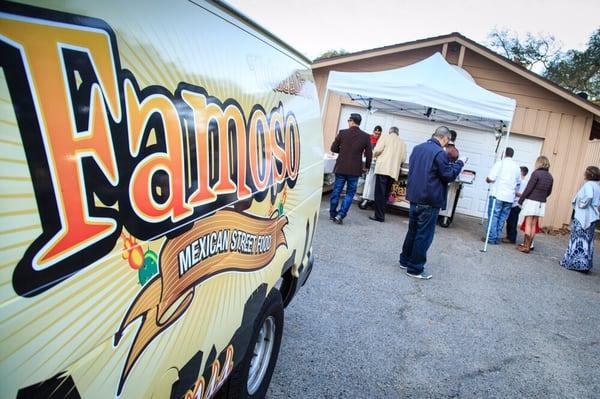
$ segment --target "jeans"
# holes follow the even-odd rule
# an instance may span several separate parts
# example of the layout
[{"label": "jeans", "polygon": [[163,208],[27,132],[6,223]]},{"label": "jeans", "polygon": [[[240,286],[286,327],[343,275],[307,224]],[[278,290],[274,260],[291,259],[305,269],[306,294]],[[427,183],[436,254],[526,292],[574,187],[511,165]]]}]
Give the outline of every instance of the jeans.
[{"label": "jeans", "polygon": [[405,237],[400,258],[400,263],[407,268],[407,272],[413,274],[420,274],[423,270],[427,259],[426,254],[433,240],[435,231],[435,227],[440,209],[425,205],[419,205],[415,203],[411,203],[409,213],[409,224],[408,231]]},{"label": "jeans", "polygon": [[488,228],[491,222],[490,234],[489,232],[488,243],[494,244],[498,244],[498,242],[501,238],[504,224],[510,212],[512,206],[512,202],[507,202],[496,199],[492,196],[490,196],[488,202],[488,222],[485,226],[484,234],[487,234]]},{"label": "jeans", "polygon": [[518,206],[513,206],[510,211],[508,217],[506,221],[506,231],[507,237],[512,243],[516,243],[517,235],[517,231],[518,219],[521,208]]},{"label": "jeans", "polygon": [[[334,217],[339,215],[342,219],[345,218],[351,205],[357,189],[358,176],[353,176],[340,174],[336,174],[334,186],[330,199],[330,217],[334,218]],[[341,193],[345,184],[347,183],[346,194],[338,211],[338,205]]]},{"label": "jeans", "polygon": [[393,182],[392,177],[386,175],[382,175],[376,174],[375,197],[374,199],[375,203],[375,218],[382,221],[385,219],[385,209],[388,199],[391,186]]}]

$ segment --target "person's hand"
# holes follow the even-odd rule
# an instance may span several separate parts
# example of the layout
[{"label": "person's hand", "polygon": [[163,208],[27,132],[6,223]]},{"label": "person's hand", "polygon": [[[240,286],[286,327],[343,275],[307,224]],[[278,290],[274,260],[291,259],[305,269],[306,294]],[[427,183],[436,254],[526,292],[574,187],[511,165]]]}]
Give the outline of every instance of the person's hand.
[{"label": "person's hand", "polygon": [[462,163],[463,161],[463,164],[466,164],[468,160],[468,157],[460,157],[459,159]]},{"label": "person's hand", "polygon": [[364,168],[362,169],[363,173],[367,173],[369,170],[369,168]]}]

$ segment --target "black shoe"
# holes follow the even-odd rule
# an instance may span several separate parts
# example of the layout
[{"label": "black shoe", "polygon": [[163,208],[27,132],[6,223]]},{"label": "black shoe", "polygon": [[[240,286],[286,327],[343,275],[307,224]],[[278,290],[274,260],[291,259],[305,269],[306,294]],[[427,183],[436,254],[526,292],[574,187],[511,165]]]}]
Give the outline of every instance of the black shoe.
[{"label": "black shoe", "polygon": [[402,265],[404,264],[399,263],[399,267],[404,270],[407,270],[407,266]]},{"label": "black shoe", "polygon": [[338,215],[333,218],[333,222],[337,224],[343,224],[343,219]]},{"label": "black shoe", "polygon": [[330,215],[329,218],[330,221],[333,221],[335,217]]},{"label": "black shoe", "polygon": [[368,218],[371,220],[379,222],[384,222],[384,220],[379,219],[374,216],[369,216]]}]

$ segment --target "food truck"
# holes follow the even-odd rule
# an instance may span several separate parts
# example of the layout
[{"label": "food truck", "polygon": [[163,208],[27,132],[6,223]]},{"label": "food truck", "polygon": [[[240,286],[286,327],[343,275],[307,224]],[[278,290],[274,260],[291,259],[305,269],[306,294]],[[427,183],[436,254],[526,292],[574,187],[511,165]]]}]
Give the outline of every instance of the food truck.
[{"label": "food truck", "polygon": [[0,105],[1,130],[0,141],[0,273],[0,398],[209,398],[214,396],[259,398],[265,396],[276,362],[282,337],[284,309],[307,279],[313,266],[312,245],[321,197],[323,169],[322,126],[310,61],[241,14],[221,2],[132,0],[128,1],[36,1],[0,3]]}]

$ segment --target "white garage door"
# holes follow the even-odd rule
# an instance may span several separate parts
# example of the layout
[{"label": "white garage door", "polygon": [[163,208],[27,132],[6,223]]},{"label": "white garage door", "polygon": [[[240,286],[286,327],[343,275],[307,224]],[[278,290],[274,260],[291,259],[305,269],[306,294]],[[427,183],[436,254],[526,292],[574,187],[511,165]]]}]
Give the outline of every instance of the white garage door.
[{"label": "white garage door", "polygon": [[[473,185],[464,185],[457,207],[457,212],[459,213],[481,217],[484,212],[489,185],[485,183],[485,177],[493,165],[495,155],[496,141],[492,132],[443,123],[447,126],[457,131],[458,135],[456,144],[462,157],[468,157],[468,161],[464,168],[476,171],[477,176]],[[379,112],[371,114],[364,108],[349,106],[343,106],[340,118],[340,129],[347,129],[347,121],[350,113],[359,113],[363,118],[361,128],[370,134],[376,125],[381,125],[385,134],[391,126],[397,126],[400,131],[400,137],[407,143],[409,156],[414,146],[427,140],[441,123],[407,117],[403,117]],[[514,159],[519,165],[526,166],[532,171],[535,160],[541,151],[543,140],[527,136],[511,134],[509,146],[515,149]]]}]

